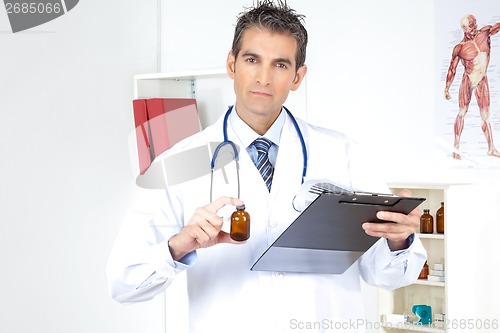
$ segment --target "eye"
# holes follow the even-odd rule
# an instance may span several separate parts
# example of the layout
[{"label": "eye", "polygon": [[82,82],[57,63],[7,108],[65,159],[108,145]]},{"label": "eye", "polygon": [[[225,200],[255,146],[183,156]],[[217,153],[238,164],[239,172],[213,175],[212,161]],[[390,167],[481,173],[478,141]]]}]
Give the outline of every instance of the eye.
[{"label": "eye", "polygon": [[282,63],[278,63],[277,62],[276,67],[286,69],[288,68],[286,64]]},{"label": "eye", "polygon": [[244,61],[251,63],[255,63],[258,61],[254,58],[248,58]]}]

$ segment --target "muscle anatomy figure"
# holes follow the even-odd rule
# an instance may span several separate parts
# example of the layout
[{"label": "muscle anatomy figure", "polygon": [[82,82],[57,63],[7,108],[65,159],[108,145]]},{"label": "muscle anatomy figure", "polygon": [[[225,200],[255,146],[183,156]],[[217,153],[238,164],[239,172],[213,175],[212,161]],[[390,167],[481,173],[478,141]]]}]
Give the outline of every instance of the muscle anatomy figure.
[{"label": "muscle anatomy figure", "polygon": [[500,157],[500,153],[494,148],[493,138],[490,121],[490,96],[487,73],[490,57],[490,36],[495,35],[500,29],[500,22],[493,25],[487,25],[478,30],[477,27],[476,18],[472,15],[466,15],[459,21],[464,32],[464,36],[461,42],[454,47],[446,79],[446,86],[444,91],[444,95],[447,100],[451,99],[449,89],[454,79],[458,63],[461,62],[464,67],[464,72],[459,90],[459,112],[456,118],[454,126],[454,146],[458,152],[453,152],[453,158],[457,159],[461,159],[460,153],[458,153],[460,139],[464,126],[464,118],[467,113],[473,92],[475,93],[476,99],[480,110],[480,114],[482,122],[482,130],[485,134],[488,146],[487,154],[491,156]]}]

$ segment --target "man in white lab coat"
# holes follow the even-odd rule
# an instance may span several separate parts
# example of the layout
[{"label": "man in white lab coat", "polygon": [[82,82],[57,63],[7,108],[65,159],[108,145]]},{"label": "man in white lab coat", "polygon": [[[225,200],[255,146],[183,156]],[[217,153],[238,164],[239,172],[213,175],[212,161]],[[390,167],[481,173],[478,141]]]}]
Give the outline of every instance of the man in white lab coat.
[{"label": "man in white lab coat", "polygon": [[[414,232],[418,228],[420,212],[416,210],[407,215],[381,211],[379,218],[397,223],[366,223],[362,226],[367,234],[382,238],[342,275],[250,271],[250,267],[265,250],[299,214],[291,204],[301,185],[303,166],[301,141],[290,117],[282,108],[289,92],[298,89],[308,69],[304,64],[307,34],[301,23],[302,17],[283,4],[264,1],[239,17],[233,47],[227,58],[227,74],[233,79],[236,101],[227,121],[227,135],[240,149],[239,157],[240,199],[223,195],[209,204],[211,181],[210,174],[159,190],[143,190],[136,209],[127,216],[114,245],[107,268],[112,297],[121,302],[136,302],[151,299],[166,289],[179,272],[186,270],[189,296],[190,332],[324,332],[331,331],[358,332],[369,328],[363,309],[361,279],[371,285],[391,289],[414,283],[426,259],[426,253]],[[307,179],[328,179],[343,186],[376,192],[388,192],[386,186],[374,175],[361,149],[347,137],[337,132],[312,126],[297,119],[307,150]],[[230,240],[224,220],[225,210],[243,204],[251,216],[251,237],[246,243]],[[213,142],[223,142],[223,118],[202,132],[184,140],[165,153],[164,158]],[[272,141],[269,156],[273,169],[270,191],[254,163],[259,154],[251,143],[260,136]],[[234,193],[234,180],[227,185],[224,177],[236,179],[236,172],[233,161],[224,168],[225,176],[219,168],[213,175],[214,193]]]}]

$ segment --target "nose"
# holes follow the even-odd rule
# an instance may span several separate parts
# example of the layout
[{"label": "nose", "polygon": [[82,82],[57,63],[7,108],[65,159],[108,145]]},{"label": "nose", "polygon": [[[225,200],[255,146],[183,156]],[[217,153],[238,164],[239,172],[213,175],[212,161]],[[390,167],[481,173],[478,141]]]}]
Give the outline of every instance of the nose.
[{"label": "nose", "polygon": [[266,86],[270,84],[271,78],[271,70],[265,66],[261,66],[258,71],[257,74],[257,83],[261,85]]}]

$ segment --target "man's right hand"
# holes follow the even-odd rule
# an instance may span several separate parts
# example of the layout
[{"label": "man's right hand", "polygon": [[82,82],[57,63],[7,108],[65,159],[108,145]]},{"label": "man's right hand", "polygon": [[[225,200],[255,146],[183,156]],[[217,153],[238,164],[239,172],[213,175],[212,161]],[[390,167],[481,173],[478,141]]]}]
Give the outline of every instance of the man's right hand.
[{"label": "man's right hand", "polygon": [[187,225],[176,235],[170,238],[169,243],[170,252],[174,260],[178,261],[187,254],[200,248],[205,248],[210,247],[219,243],[229,243],[240,244],[245,242],[238,242],[231,239],[228,233],[221,231],[223,223],[222,218],[217,215],[218,210],[227,205],[239,206],[245,204],[240,199],[228,197],[221,197],[206,206],[197,208]]}]

